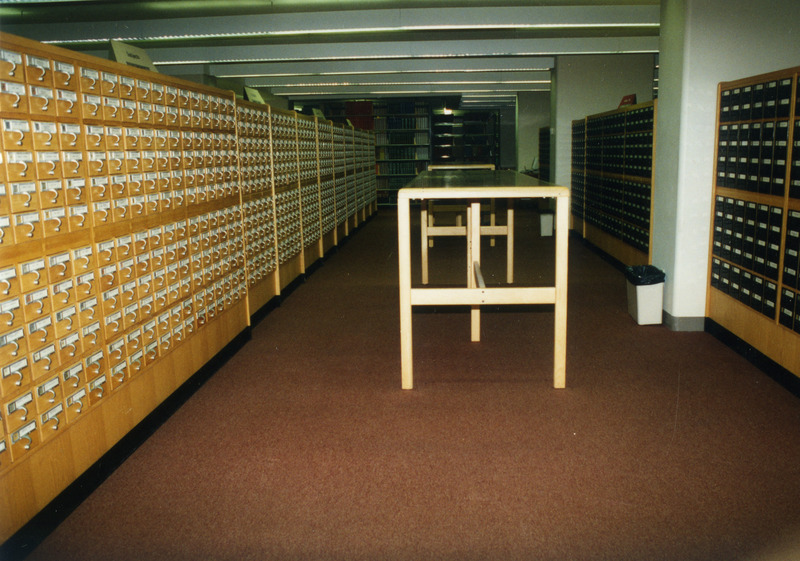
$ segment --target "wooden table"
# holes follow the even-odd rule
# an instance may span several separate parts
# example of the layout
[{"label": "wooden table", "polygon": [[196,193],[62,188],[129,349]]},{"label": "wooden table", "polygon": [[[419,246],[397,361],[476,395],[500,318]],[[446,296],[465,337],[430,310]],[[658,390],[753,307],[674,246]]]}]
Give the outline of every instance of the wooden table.
[{"label": "wooden table", "polygon": [[[438,170],[423,172],[398,192],[398,227],[401,355],[401,380],[403,389],[413,389],[412,307],[426,305],[471,305],[471,341],[480,341],[480,305],[542,304],[553,303],[555,308],[554,351],[554,388],[565,388],[567,290],[569,191],[567,187],[555,186],[516,172],[507,170]],[[520,198],[556,198],[556,262],[555,285],[551,287],[485,287],[480,266],[480,200],[501,198],[512,200]],[[467,203],[467,286],[453,288],[411,287],[410,200],[428,201],[432,199],[465,199]]]},{"label": "wooden table", "polygon": [[[429,259],[428,255],[429,247],[433,247],[433,238],[439,236],[467,236],[466,226],[462,222],[462,215],[466,210],[466,204],[435,204],[434,200],[430,199],[421,205],[421,234],[422,284],[429,284]],[[495,199],[490,199],[489,204],[489,224],[481,227],[481,234],[491,236],[491,246],[495,246],[495,236],[507,236],[506,252],[507,256],[506,280],[509,284],[513,283],[514,255],[514,242],[513,238],[514,218],[513,199],[508,199],[506,225],[500,225],[496,224],[496,216]],[[495,170],[495,164],[430,164],[427,169],[431,171],[437,170]],[[456,213],[455,225],[438,225],[435,221],[435,216],[444,212]]]}]

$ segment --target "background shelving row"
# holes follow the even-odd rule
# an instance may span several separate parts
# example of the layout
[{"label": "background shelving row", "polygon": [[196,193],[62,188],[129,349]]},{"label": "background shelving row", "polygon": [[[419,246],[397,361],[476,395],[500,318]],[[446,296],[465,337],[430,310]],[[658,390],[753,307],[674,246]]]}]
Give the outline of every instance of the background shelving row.
[{"label": "background shelving row", "polygon": [[431,159],[430,106],[428,102],[411,100],[397,100],[373,103],[376,146],[377,177],[379,202],[385,205],[396,205],[397,190],[413,179],[415,175],[426,169]]},{"label": "background shelving row", "polygon": [[438,164],[475,163],[483,163],[494,164],[499,168],[499,130],[497,114],[489,111],[435,110],[432,117],[432,163]]},{"label": "background shelving row", "polygon": [[[314,107],[335,120],[359,123],[362,128],[375,131],[375,155],[378,200],[380,205],[395,205],[397,190],[404,186],[431,163],[493,163],[499,166],[499,136],[498,113],[490,111],[476,111],[448,110],[444,116],[444,110],[433,108],[458,105],[458,99],[435,98],[402,99],[326,102]],[[302,111],[310,111],[313,106],[305,104]]]},{"label": "background shelving row", "polygon": [[539,161],[539,179],[549,182],[551,177],[551,137],[550,126],[546,127],[541,127],[539,130],[539,151],[538,155]]},{"label": "background shelving row", "polygon": [[798,98],[798,77],[800,67],[787,70],[719,84],[718,103],[714,200],[708,294],[706,316],[796,375],[800,372],[800,315],[798,278],[800,246],[800,102]]},{"label": "background shelving row", "polygon": [[252,315],[377,209],[373,134],[290,112],[236,100],[232,92],[226,92],[0,33],[0,381],[0,540],[5,541],[210,359],[246,330]]},{"label": "background shelving row", "polygon": [[572,211],[574,228],[589,241],[625,265],[647,264],[651,262],[652,175],[656,118],[656,102],[648,102],[601,114],[590,116],[572,123]]}]

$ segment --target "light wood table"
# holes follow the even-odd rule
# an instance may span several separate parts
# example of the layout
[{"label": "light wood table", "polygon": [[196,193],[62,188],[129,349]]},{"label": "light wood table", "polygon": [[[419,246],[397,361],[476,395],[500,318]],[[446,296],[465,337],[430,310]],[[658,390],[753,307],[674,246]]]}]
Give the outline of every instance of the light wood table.
[{"label": "light wood table", "polygon": [[[421,205],[422,284],[429,284],[429,263],[428,248],[433,246],[435,236],[467,236],[467,228],[462,222],[462,214],[466,214],[466,204],[435,204],[434,200],[430,199]],[[508,199],[507,212],[507,220],[505,225],[497,225],[496,220],[496,210],[495,199],[491,199],[488,206],[489,214],[489,224],[481,227],[481,234],[491,236],[491,246],[495,246],[495,236],[507,236],[507,254],[506,283],[513,283],[514,256],[513,229],[514,212],[513,205],[513,199]],[[430,164],[427,169],[431,171],[450,170],[495,170],[495,164]],[[456,225],[436,225],[434,216],[444,212],[456,213]]]},{"label": "light wood table", "polygon": [[[401,380],[403,389],[413,389],[412,306],[435,305],[471,305],[471,341],[480,341],[480,305],[545,304],[555,304],[554,355],[554,388],[565,388],[568,242],[569,208],[569,188],[552,185],[514,171],[468,170],[437,170],[423,172],[398,192],[398,229],[401,351]],[[556,198],[556,262],[555,285],[551,287],[485,287],[480,266],[480,214],[481,200],[502,198],[512,200],[520,198]],[[410,200],[426,200],[465,199],[467,203],[467,286],[453,288],[411,287]]]}]

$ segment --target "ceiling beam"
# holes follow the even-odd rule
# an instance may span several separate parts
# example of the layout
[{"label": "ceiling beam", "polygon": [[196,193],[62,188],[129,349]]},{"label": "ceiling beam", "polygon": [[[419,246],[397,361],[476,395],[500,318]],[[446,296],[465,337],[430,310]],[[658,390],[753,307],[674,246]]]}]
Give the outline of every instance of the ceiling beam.
[{"label": "ceiling beam", "polygon": [[[275,62],[363,60],[418,58],[428,58],[546,56],[574,54],[611,54],[658,53],[659,37],[600,37],[593,38],[514,39],[457,41],[401,41],[379,42],[313,43],[305,44],[283,45],[176,47],[147,49],[147,53],[156,65]],[[87,53],[100,57],[107,56],[107,49]]]},{"label": "ceiling beam", "polygon": [[344,87],[356,85],[373,86],[390,86],[404,83],[419,85],[437,85],[450,86],[462,84],[467,85],[478,85],[514,83],[521,87],[530,86],[534,84],[550,84],[551,76],[549,71],[542,72],[515,72],[441,73],[437,72],[423,73],[360,75],[281,77],[260,77],[244,78],[244,84],[252,87],[281,88],[332,87]]},{"label": "ceiling beam", "polygon": [[270,90],[273,95],[288,97],[292,99],[325,98],[339,98],[384,97],[396,95],[405,96],[446,95],[459,96],[463,94],[494,93],[503,92],[514,93],[522,91],[549,91],[550,84],[538,84],[527,86],[511,84],[463,85],[429,85],[401,84],[389,86],[363,86],[288,88],[277,87]]}]

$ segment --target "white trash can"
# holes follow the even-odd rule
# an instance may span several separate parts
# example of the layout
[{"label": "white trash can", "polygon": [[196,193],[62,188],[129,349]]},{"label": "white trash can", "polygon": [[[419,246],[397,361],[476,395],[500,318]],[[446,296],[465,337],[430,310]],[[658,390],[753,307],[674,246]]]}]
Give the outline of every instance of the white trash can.
[{"label": "white trash can", "polygon": [[628,310],[631,315],[639,325],[657,325],[662,323],[663,301],[663,292],[665,276],[663,272],[651,265],[628,267],[625,272],[627,281],[627,288]]},{"label": "white trash can", "polygon": [[549,212],[545,212],[540,214],[540,235],[543,237],[548,237],[553,235],[554,231],[554,214]]}]

